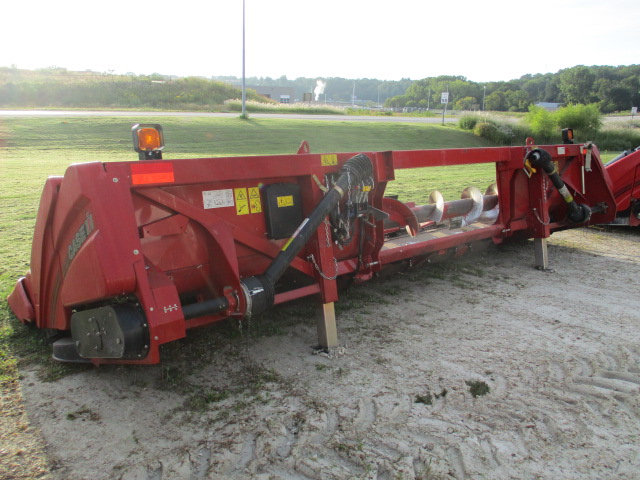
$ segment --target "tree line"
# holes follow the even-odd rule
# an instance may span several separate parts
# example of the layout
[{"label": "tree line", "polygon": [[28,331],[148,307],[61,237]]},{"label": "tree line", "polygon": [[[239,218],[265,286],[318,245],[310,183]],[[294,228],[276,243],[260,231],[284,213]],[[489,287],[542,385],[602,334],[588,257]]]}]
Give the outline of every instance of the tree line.
[{"label": "tree line", "polygon": [[640,104],[640,65],[620,66],[585,66],[581,65],[561,70],[557,73],[537,74],[527,74],[515,80],[483,83],[473,82],[461,76],[443,76],[427,78],[413,82],[404,94],[388,99],[384,104],[391,108],[411,107],[416,108],[440,108],[441,92],[449,92],[449,102],[451,107],[457,110],[481,110],[526,112],[530,105],[544,102],[566,104],[596,104],[603,113],[628,110]]},{"label": "tree line", "polygon": [[[620,66],[587,66],[579,65],[553,73],[541,74],[528,74],[514,80],[482,83],[471,81],[462,76],[437,76],[414,81],[407,78],[396,81],[371,79],[321,78],[326,86],[318,101],[335,103],[354,104],[361,106],[381,106],[396,109],[440,109],[441,92],[449,92],[449,107],[456,110],[527,111],[530,105],[544,102],[566,104],[596,104],[602,112],[627,111],[632,107],[640,105],[640,65]],[[70,72],[63,68],[54,68],[32,71],[0,66],[0,107],[143,108],[212,110],[227,100],[241,97],[240,79],[236,77],[212,77],[208,79],[197,77],[176,78],[155,73],[150,75],[114,75],[110,73],[86,72]],[[278,78],[264,77],[248,77],[245,82],[249,87],[270,86],[293,87],[296,99],[302,101],[305,93],[313,93],[318,79],[301,77],[292,80],[283,76]],[[268,101],[248,88],[248,99]]]}]

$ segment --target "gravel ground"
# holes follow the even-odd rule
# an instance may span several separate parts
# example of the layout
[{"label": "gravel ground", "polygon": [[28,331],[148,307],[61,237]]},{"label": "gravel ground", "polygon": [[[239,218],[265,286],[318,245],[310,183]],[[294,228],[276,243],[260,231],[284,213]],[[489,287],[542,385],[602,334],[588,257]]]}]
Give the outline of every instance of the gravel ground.
[{"label": "gravel ground", "polygon": [[338,304],[338,325],[341,347],[329,355],[314,352],[315,328],[309,305],[302,303],[278,309],[244,327],[243,335],[232,324],[190,332],[189,338],[165,348],[162,366],[81,368],[56,382],[43,382],[36,367],[23,371],[21,385],[3,396],[4,431],[10,430],[0,457],[9,478],[99,479],[262,479],[639,479],[640,461],[640,298],[639,294],[640,230],[586,228],[557,233],[550,238],[550,271],[533,269],[533,241],[488,249],[480,255],[428,268],[416,268],[351,289]]}]

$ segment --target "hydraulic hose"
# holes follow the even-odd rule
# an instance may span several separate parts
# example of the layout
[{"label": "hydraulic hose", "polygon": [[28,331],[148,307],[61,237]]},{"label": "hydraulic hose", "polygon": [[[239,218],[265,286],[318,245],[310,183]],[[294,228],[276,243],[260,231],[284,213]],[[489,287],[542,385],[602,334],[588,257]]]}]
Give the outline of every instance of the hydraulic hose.
[{"label": "hydraulic hose", "polygon": [[569,220],[575,223],[583,223],[589,220],[592,212],[589,206],[576,203],[558,172],[556,165],[552,160],[551,154],[542,149],[534,149],[525,155],[525,160],[529,160],[532,166],[536,168],[542,168],[546,173],[558,191],[565,201],[568,207],[568,211],[567,216]]},{"label": "hydraulic hose", "polygon": [[275,285],[297,255],[306,244],[329,213],[338,203],[349,190],[351,185],[355,185],[372,176],[373,168],[370,158],[363,154],[359,154],[346,161],[340,171],[340,175],[332,187],[324,196],[312,213],[304,220],[267,269],[264,274],[246,279],[242,282],[248,287],[247,302],[250,306],[250,314],[261,313],[273,305],[275,294]]},{"label": "hydraulic hose", "polygon": [[[345,162],[335,183],[326,193],[320,202],[310,215],[303,221],[266,270],[264,274],[246,278],[242,280],[241,285],[247,304],[246,315],[262,313],[273,305],[275,297],[275,284],[280,278],[329,213],[333,209],[349,190],[350,186],[358,184],[372,176],[373,168],[370,158],[363,154],[358,154]],[[183,312],[186,318],[191,318],[218,313],[228,308],[227,298],[221,297],[203,302],[183,306]]]},{"label": "hydraulic hose", "polygon": [[325,195],[309,217],[305,219],[266,271],[265,275],[275,283],[282,275],[299,252],[309,240],[323,220],[348,191],[350,184],[358,184],[372,175],[372,165],[370,160],[365,154],[359,154],[346,161],[340,171],[340,175],[333,186]]}]

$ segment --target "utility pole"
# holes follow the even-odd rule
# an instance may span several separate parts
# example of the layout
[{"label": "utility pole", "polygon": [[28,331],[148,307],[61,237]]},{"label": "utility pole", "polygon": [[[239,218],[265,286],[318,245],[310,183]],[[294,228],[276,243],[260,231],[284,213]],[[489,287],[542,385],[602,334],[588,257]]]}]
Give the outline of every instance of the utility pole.
[{"label": "utility pole", "polygon": [[246,119],[246,87],[245,64],[245,0],[243,0],[242,26],[242,112],[241,117]]}]

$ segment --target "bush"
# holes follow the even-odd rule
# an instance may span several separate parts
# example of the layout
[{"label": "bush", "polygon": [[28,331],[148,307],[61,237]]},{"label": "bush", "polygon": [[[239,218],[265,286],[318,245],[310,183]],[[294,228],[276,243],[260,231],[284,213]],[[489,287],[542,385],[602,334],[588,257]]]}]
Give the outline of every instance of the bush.
[{"label": "bush", "polygon": [[482,120],[476,115],[463,115],[458,122],[459,127],[464,130],[474,130],[477,123]]},{"label": "bush", "polygon": [[602,116],[598,106],[596,104],[584,105],[568,105],[556,111],[553,116],[559,129],[567,128],[571,128],[583,135],[591,135],[598,131],[602,125]]},{"label": "bush", "polygon": [[496,128],[494,124],[487,122],[479,122],[474,126],[473,131],[474,135],[484,138],[488,138],[494,136]]},{"label": "bush", "polygon": [[525,122],[528,126],[538,142],[544,141],[552,138],[554,133],[557,129],[555,120],[551,112],[539,106],[532,105],[529,107],[529,111],[525,116]]},{"label": "bush", "polygon": [[515,136],[513,130],[509,125],[505,124],[484,121],[476,124],[473,131],[476,136],[479,136],[499,145],[511,145]]}]

